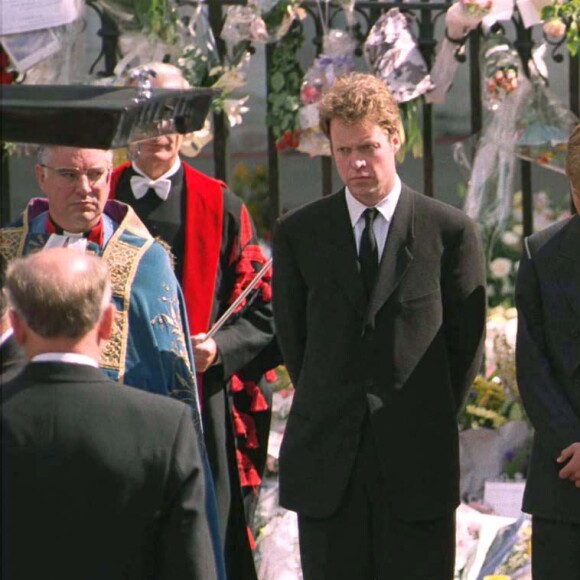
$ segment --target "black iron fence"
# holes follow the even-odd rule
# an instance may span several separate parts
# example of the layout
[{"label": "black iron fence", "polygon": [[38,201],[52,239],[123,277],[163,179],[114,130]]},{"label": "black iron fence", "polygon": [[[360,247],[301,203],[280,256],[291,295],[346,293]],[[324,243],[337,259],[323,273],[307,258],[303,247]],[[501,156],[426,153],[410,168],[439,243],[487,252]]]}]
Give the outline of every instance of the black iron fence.
[{"label": "black iron fence", "polygon": [[[412,1],[408,2],[381,2],[366,0],[357,0],[355,6],[355,26],[353,32],[361,43],[379,16],[391,8],[396,7],[410,15],[415,28],[417,44],[429,68],[433,62],[438,45],[442,40],[444,28],[438,23],[452,3],[448,2]],[[467,60],[462,66],[469,66],[469,100],[471,133],[475,135],[482,129],[483,112],[481,84],[482,74],[479,57],[482,34],[481,29],[476,29],[466,36],[464,50]],[[113,19],[101,9],[95,0],[88,0],[88,5],[99,14],[101,21],[100,35],[102,48],[98,57],[91,67],[91,73],[107,76],[111,75],[120,56],[118,46],[119,30]],[[434,144],[434,116],[433,105],[421,102],[422,135],[424,147],[422,160],[423,180],[423,193],[434,196],[434,163],[436,152]],[[575,115],[580,115],[580,69],[578,57],[571,57],[561,41],[551,45],[550,66],[568,67],[567,78],[569,97],[568,107]],[[273,131],[268,128],[267,143],[268,176],[270,199],[270,217],[272,222],[281,214],[279,156]],[[516,9],[511,21],[502,24],[513,46],[518,52],[526,72],[535,42],[531,30],[525,27]],[[227,123],[223,114],[215,114],[213,152],[214,176],[227,181],[228,139]],[[525,234],[533,232],[532,193],[533,189],[531,163],[521,160],[520,167],[523,202],[523,225]],[[207,0],[209,20],[221,55],[225,54],[225,46],[220,36],[227,6],[235,4],[245,4],[244,0]],[[317,0],[303,0],[301,6],[306,10],[308,21],[301,25],[314,31],[310,39],[305,39],[320,49],[324,27],[321,21],[322,15]],[[320,195],[327,195],[333,191],[331,160],[327,157],[320,157],[321,171]],[[330,23],[341,17],[341,8],[324,1],[327,11],[326,16]],[[266,68],[263,79],[268,79],[268,69],[271,65],[273,45],[267,45],[266,50]]]}]

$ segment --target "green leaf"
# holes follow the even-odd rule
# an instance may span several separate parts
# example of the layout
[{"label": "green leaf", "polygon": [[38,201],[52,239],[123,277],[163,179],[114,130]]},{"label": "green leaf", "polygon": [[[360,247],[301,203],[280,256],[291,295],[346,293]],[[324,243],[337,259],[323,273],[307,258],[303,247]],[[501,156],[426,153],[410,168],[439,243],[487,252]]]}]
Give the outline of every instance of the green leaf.
[{"label": "green leaf", "polygon": [[282,73],[277,71],[270,76],[270,86],[274,91],[279,92],[284,88],[285,82],[285,78]]}]

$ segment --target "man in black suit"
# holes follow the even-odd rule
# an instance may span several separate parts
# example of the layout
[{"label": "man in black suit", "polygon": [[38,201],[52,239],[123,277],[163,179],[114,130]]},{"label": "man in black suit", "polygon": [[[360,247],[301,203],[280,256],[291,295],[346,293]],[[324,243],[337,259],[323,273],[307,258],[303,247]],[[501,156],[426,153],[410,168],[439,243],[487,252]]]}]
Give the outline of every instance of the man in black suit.
[{"label": "man in black suit", "polygon": [[333,195],[314,202],[281,219],[274,237],[274,313],[281,349],[296,391],[280,454],[280,504],[298,512],[302,566],[305,580],[394,578],[442,580],[454,577],[454,512],[459,502],[459,475],[457,413],[480,365],[485,322],[485,278],[483,258],[475,224],[460,211],[410,190],[397,176],[394,158],[401,144],[399,108],[384,84],[371,75],[358,73],[339,79],[320,103],[320,124],[330,138],[335,164],[346,188]]},{"label": "man in black suit", "polygon": [[[525,408],[535,429],[532,453],[522,509],[532,515],[532,572],[535,580],[578,580],[580,576],[580,215],[569,218],[527,238],[516,285],[516,301],[518,309],[518,330],[516,356],[518,385]],[[568,141],[567,168],[575,209],[580,213],[580,124]]]},{"label": "man in black suit", "polygon": [[8,314],[7,301],[6,297],[3,291],[5,283],[5,279],[7,262],[2,254],[0,254],[0,387],[17,374],[21,369],[25,361],[24,356],[21,350],[14,340]]},{"label": "man in black suit", "polygon": [[205,509],[206,482],[191,408],[183,403],[112,382],[98,368],[101,349],[111,333],[115,310],[111,303],[111,286],[105,261],[69,248],[49,249],[11,262],[6,283],[15,338],[30,361],[19,376],[2,387],[2,578],[9,580],[53,578],[61,580],[166,579],[217,579],[216,564]]}]

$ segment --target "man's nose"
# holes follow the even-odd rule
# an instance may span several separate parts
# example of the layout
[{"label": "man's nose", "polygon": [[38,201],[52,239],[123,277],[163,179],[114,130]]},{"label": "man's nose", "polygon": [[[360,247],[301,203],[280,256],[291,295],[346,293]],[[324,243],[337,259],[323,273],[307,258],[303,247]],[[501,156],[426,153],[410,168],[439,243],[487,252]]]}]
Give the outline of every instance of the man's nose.
[{"label": "man's nose", "polygon": [[365,167],[366,165],[365,159],[355,158],[354,157],[353,164],[356,169],[360,169]]},{"label": "man's nose", "polygon": [[81,173],[77,178],[77,189],[83,192],[88,193],[92,191],[93,187],[88,177],[85,173]]}]

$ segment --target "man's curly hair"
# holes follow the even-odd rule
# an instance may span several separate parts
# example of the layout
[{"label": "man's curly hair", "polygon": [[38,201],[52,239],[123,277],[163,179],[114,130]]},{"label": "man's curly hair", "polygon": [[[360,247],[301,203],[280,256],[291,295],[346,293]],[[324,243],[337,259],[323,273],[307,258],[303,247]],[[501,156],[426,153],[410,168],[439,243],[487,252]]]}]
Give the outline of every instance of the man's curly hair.
[{"label": "man's curly hair", "polygon": [[388,88],[382,81],[370,74],[364,73],[352,73],[338,78],[334,84],[323,96],[320,102],[320,126],[326,137],[330,136],[330,121],[336,119],[348,125],[358,124],[366,121],[377,124],[391,137],[396,136],[402,137],[400,113],[398,105]]}]

